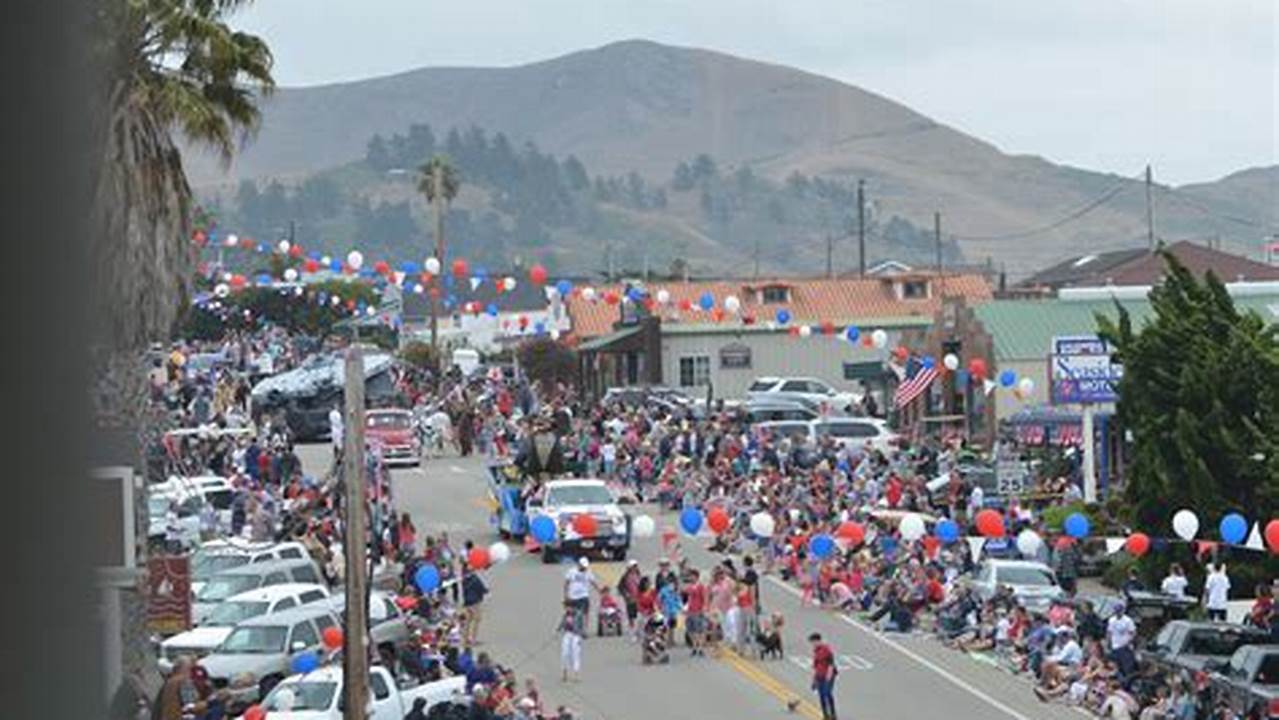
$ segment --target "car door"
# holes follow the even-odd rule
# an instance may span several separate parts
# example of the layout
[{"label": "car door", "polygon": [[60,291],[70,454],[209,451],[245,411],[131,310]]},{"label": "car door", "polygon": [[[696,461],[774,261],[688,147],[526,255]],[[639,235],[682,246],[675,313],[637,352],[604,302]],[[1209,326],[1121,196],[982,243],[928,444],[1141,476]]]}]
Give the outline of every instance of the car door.
[{"label": "car door", "polygon": [[288,646],[290,658],[300,653],[315,649],[320,645],[320,633],[311,619],[305,619],[296,623],[291,630]]},{"label": "car door", "polygon": [[296,607],[298,603],[296,599],[292,597],[287,597],[277,600],[276,602],[269,610],[270,613],[277,613],[284,610]]},{"label": "car door", "polygon": [[322,580],[316,570],[313,566],[306,565],[294,568],[291,573],[294,582],[312,584],[322,584]]},{"label": "car door", "polygon": [[372,720],[402,720],[407,711],[403,706],[399,695],[391,685],[386,672],[376,668],[370,673],[370,699],[373,709]]}]

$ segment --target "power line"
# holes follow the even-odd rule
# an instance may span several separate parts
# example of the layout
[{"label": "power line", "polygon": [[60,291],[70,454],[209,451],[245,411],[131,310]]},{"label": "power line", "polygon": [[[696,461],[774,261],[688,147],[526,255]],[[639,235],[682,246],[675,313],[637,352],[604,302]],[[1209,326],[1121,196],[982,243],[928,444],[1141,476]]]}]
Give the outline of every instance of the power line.
[{"label": "power line", "polygon": [[1245,226],[1259,228],[1266,228],[1272,225],[1252,219],[1245,218],[1216,210],[1205,204],[1200,200],[1171,187],[1159,187],[1158,189],[1164,192],[1175,201],[1179,201],[1185,205],[1194,208],[1207,215]]},{"label": "power line", "polygon": [[960,240],[981,241],[1016,239],[1030,237],[1052,231],[1084,216],[1107,203],[1126,189],[1132,187],[1130,183],[1137,180],[1139,176],[1122,178],[1100,195],[1056,220],[1047,224],[1014,232],[991,235],[973,235],[951,234],[952,238]]}]

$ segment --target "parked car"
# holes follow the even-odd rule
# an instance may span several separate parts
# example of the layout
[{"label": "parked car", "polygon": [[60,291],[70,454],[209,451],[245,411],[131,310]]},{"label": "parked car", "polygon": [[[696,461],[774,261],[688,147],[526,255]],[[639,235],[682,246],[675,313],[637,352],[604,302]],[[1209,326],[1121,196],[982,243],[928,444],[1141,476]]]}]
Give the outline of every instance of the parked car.
[{"label": "parked car", "polygon": [[421,440],[412,411],[400,409],[377,409],[366,412],[365,429],[366,441],[377,446],[380,450],[382,459],[387,465],[400,464],[416,465],[421,463],[422,455]]},{"label": "parked car", "polygon": [[[291,610],[250,619],[238,624],[218,648],[201,660],[201,666],[205,668],[215,689],[229,688],[238,700],[256,700],[270,691],[278,681],[289,675],[292,660],[302,653],[319,651],[322,647],[322,634],[328,628],[341,626],[332,610],[320,604],[313,604]],[[251,678],[254,686],[242,688],[232,686],[232,681]]]},{"label": "parked car", "polygon": [[1051,569],[1043,563],[1017,560],[988,559],[981,564],[972,583],[973,588],[983,600],[994,597],[998,588],[1002,586],[1010,588],[1016,600],[1030,611],[1045,612],[1056,599],[1063,597],[1064,593]]},{"label": "parked car", "polygon": [[[342,720],[343,668],[336,666],[328,666],[305,674],[288,677],[278,684],[263,700],[262,705],[270,717],[288,718],[292,720]],[[409,712],[418,697],[427,700],[425,711],[444,703],[468,705],[465,676],[456,676],[410,688],[401,688],[392,674],[383,666],[370,667],[369,687],[370,707],[365,716],[372,720],[402,720]]]},{"label": "parked car", "polygon": [[[411,633],[406,616],[394,602],[394,594],[377,590],[369,592],[368,615],[370,638],[376,647],[383,648],[394,647],[409,640]],[[340,593],[316,602],[330,608],[345,622],[346,597]]]},{"label": "parked car", "polygon": [[193,619],[197,625],[203,623],[219,604],[238,594],[263,587],[292,583],[324,584],[323,576],[312,560],[307,558],[292,560],[275,560],[268,562],[246,564],[212,576],[195,596],[192,611]]},{"label": "parked car", "polygon": [[743,407],[742,411],[748,423],[752,425],[773,421],[807,421],[816,420],[819,416],[818,411],[805,402],[796,400],[766,400],[764,401],[752,401]]},{"label": "parked car", "polygon": [[815,421],[812,425],[815,435],[819,439],[829,436],[841,445],[854,448],[860,448],[869,443],[872,448],[886,454],[890,452],[899,441],[899,436],[889,428],[886,421],[874,418],[839,417]]},{"label": "parked car", "polygon": [[794,420],[758,422],[754,427],[757,431],[765,431],[775,440],[787,437],[793,441],[797,440],[803,443],[813,443],[815,436],[814,424],[810,421]]},{"label": "parked car", "polygon": [[1237,649],[1226,663],[1216,665],[1211,676],[1213,691],[1219,703],[1225,704],[1243,717],[1255,709],[1263,710],[1259,717],[1279,718],[1279,645],[1273,644],[1244,645]]},{"label": "parked car", "polygon": [[1167,672],[1188,671],[1195,673],[1208,670],[1212,667],[1224,665],[1238,649],[1246,645],[1265,643],[1270,639],[1266,632],[1246,626],[1223,623],[1178,620],[1167,623],[1148,646],[1139,652],[1139,659]]},{"label": "parked car", "polygon": [[310,554],[304,546],[297,542],[271,543],[252,543],[221,539],[203,542],[191,557],[192,594],[197,596],[205,583],[212,575],[244,565],[286,559],[302,559],[309,558]]},{"label": "parked car", "polygon": [[201,516],[205,503],[199,495],[193,495],[181,499],[162,494],[149,494],[147,499],[148,507],[148,542],[151,547],[158,547],[169,553],[177,553],[197,545],[201,537]]},{"label": "parked car", "polygon": [[161,643],[160,655],[172,660],[181,655],[202,657],[217,648],[240,622],[328,599],[330,595],[328,588],[322,585],[295,583],[270,586],[232,596],[217,606],[198,627],[168,638]]},{"label": "parked car", "polygon": [[817,406],[840,414],[851,412],[861,402],[861,397],[853,393],[837,391],[821,380],[807,377],[762,377],[757,379],[747,388],[747,396],[750,401],[773,400],[804,400]]}]

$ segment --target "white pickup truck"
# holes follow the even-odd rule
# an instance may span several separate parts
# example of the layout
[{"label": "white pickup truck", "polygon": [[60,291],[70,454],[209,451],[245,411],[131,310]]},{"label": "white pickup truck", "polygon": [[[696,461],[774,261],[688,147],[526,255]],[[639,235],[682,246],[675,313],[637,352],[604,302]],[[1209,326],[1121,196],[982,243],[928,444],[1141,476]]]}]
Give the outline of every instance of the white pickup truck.
[{"label": "white pickup truck", "polygon": [[[305,674],[288,677],[279,683],[260,704],[271,720],[342,720],[344,707],[343,694],[343,671],[341,667],[328,666]],[[460,676],[424,684],[413,688],[401,689],[390,672],[380,665],[370,668],[370,705],[366,716],[371,720],[401,720],[408,714],[417,698],[427,700],[425,710],[442,703],[470,704],[465,692],[466,679]]]},{"label": "white pickup truck", "polygon": [[[553,564],[561,554],[580,555],[598,553],[619,560],[624,559],[629,549],[631,537],[631,518],[620,509],[613,491],[602,480],[577,479],[573,480],[556,480],[546,483],[543,497],[530,499],[525,512],[530,520],[539,514],[549,516],[556,523],[558,530],[555,540],[542,545],[542,555],[545,562]],[[591,515],[596,521],[595,533],[589,536],[583,536],[577,532],[572,521],[577,515]]]}]

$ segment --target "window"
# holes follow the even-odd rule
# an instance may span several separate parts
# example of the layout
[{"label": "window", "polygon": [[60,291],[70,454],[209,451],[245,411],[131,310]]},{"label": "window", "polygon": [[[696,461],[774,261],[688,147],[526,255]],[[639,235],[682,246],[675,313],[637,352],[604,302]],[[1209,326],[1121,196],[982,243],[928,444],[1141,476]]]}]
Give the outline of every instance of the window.
[{"label": "window", "polygon": [[922,299],[928,297],[928,283],[924,280],[914,280],[912,281],[906,281],[902,283],[902,297],[905,299]]},{"label": "window", "polygon": [[386,700],[390,695],[390,691],[382,675],[378,673],[371,674],[370,683],[376,700]]},{"label": "window", "polygon": [[280,557],[284,559],[300,559],[303,557],[301,549],[289,547],[290,548],[285,548],[280,551]]},{"label": "window", "polygon": [[254,564],[268,562],[272,561],[276,559],[273,555],[269,554],[262,554],[254,557],[251,562]]},{"label": "window", "polygon": [[303,593],[300,597],[301,604],[307,604],[325,599],[327,597],[324,592],[318,590],[314,590]]},{"label": "window", "polygon": [[283,610],[295,607],[297,605],[297,601],[293,598],[289,597],[290,598],[284,598],[277,602],[272,612],[279,612]]},{"label": "window", "polygon": [[383,620],[386,621],[392,620],[398,617],[399,613],[397,608],[391,600],[383,598],[383,602],[385,613]]},{"label": "window", "polygon": [[321,581],[319,576],[314,567],[308,566],[303,566],[294,569],[292,573],[294,581],[301,583],[308,583],[319,584]]},{"label": "window", "polygon": [[322,632],[330,627],[336,627],[336,622],[328,615],[324,615],[315,619],[315,623],[321,634]]},{"label": "window", "polygon": [[785,286],[767,286],[762,289],[762,302],[766,304],[781,303],[789,302],[789,288]]},{"label": "window", "polygon": [[845,362],[842,367],[844,380],[854,381],[859,380],[873,380],[881,378],[884,374],[883,363],[876,361],[874,362]]},{"label": "window", "polygon": [[768,380],[757,380],[750,385],[747,392],[765,392],[769,391],[777,384],[777,380],[770,379]]},{"label": "window", "polygon": [[288,582],[288,577],[282,572],[276,572],[268,575],[263,579],[262,586],[268,586],[282,584]]},{"label": "window", "polygon": [[786,381],[781,387],[780,390],[784,392],[795,392],[804,393],[809,392],[809,387],[807,382],[800,380]]},{"label": "window", "polygon": [[303,621],[294,626],[290,642],[290,648],[298,643],[302,643],[308,648],[313,647],[319,644],[319,636],[314,627],[310,621]]},{"label": "window", "polygon": [[861,438],[874,437],[879,434],[878,429],[874,425],[863,423],[830,423],[817,425],[817,433],[823,436],[827,435],[839,438]]},{"label": "window", "polygon": [[702,387],[710,384],[710,357],[705,355],[680,357],[679,362],[679,378],[681,387]]}]

